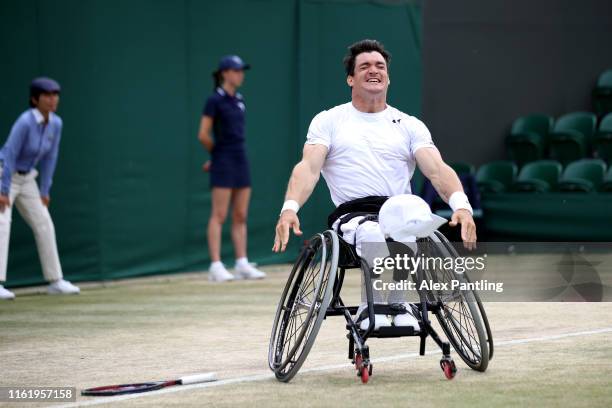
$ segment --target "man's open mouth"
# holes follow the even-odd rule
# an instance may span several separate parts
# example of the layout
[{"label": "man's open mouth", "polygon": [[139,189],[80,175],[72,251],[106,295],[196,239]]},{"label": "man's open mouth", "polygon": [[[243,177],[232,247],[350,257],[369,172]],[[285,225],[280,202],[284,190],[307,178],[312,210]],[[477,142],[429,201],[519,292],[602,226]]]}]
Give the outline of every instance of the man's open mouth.
[{"label": "man's open mouth", "polygon": [[380,83],[381,81],[380,79],[374,78],[370,78],[372,79],[368,79],[367,82],[370,83]]}]

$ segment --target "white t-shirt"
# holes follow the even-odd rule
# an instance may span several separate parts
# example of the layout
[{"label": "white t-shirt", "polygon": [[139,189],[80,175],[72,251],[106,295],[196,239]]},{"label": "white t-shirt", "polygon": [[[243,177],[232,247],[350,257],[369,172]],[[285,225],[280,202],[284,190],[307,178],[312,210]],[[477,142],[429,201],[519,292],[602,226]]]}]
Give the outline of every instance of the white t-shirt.
[{"label": "white t-shirt", "polygon": [[377,113],[369,113],[359,112],[350,102],[319,113],[314,117],[309,127],[306,144],[321,144],[328,148],[327,156],[321,172],[331,193],[332,200],[336,206],[347,201],[368,196],[392,196],[400,194],[411,193],[410,181],[416,165],[415,152],[419,149],[425,147],[435,148],[429,131],[423,122],[388,105],[385,110]]}]

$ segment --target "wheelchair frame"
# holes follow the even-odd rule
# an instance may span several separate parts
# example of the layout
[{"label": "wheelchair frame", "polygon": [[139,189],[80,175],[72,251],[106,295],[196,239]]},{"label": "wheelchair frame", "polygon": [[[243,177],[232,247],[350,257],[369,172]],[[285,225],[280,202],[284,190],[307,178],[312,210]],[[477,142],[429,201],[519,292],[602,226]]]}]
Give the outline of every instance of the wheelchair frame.
[{"label": "wheelchair frame", "polygon": [[[372,373],[373,366],[370,360],[369,346],[365,343],[370,337],[379,338],[413,336],[420,337],[419,355],[425,355],[427,337],[431,337],[442,351],[440,366],[447,378],[452,380],[458,370],[450,354],[451,343],[462,359],[474,370],[485,371],[493,353],[492,335],[484,309],[476,293],[471,291],[473,298],[468,313],[476,316],[474,322],[477,333],[466,333],[475,340],[477,336],[479,357],[472,344],[465,346],[470,340],[456,324],[456,319],[448,316],[447,305],[432,291],[419,291],[419,302],[410,304],[412,314],[418,319],[420,331],[415,333],[412,327],[381,327],[375,331],[375,314],[397,315],[404,312],[388,305],[374,304],[372,286],[368,268],[362,266],[353,246],[339,239],[334,230],[328,230],[312,237],[308,245],[304,247],[293,268],[280,300],[273,325],[268,358],[270,367],[280,381],[287,382],[293,378],[305,360],[314,342],[322,321],[329,316],[345,316],[348,344],[348,355],[363,383],[367,383]],[[340,295],[346,269],[360,268],[364,274],[369,324],[367,330],[362,330],[353,317],[359,307],[345,305]],[[434,231],[428,238],[420,239],[419,243],[433,242],[442,246],[453,256],[458,256],[446,238],[439,231]],[[429,311],[435,314],[450,342],[442,340],[429,320]],[[313,274],[316,268],[310,270],[313,260],[315,265],[320,264],[318,278]],[[412,277],[419,281],[425,278],[420,270]],[[477,362],[470,359],[469,353],[480,358]],[[293,327],[296,338],[292,342],[290,333]],[[314,259],[319,252],[321,256],[320,263]],[[308,287],[303,288],[304,281]],[[312,293],[312,299],[307,298]]]}]

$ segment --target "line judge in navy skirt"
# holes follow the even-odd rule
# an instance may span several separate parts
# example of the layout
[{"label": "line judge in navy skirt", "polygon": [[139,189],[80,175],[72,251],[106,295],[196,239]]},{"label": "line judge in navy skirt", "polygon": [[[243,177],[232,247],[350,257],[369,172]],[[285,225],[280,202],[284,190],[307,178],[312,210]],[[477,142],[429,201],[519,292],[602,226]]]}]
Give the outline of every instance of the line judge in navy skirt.
[{"label": "line judge in navy skirt", "polygon": [[235,55],[222,57],[217,69],[213,74],[215,85],[214,93],[207,99],[201,120],[198,138],[211,155],[211,159],[202,168],[210,173],[210,182],[212,193],[212,207],[207,233],[211,264],[209,270],[209,281],[229,281],[237,278],[227,270],[221,260],[221,232],[231,203],[232,211],[232,220],[231,233],[236,257],[235,272],[238,278],[247,279],[262,279],[266,275],[249,263],[247,256],[247,218],[251,189],[250,171],[245,142],[245,114],[246,108],[243,97],[237,90],[244,82],[244,71],[251,67]]}]

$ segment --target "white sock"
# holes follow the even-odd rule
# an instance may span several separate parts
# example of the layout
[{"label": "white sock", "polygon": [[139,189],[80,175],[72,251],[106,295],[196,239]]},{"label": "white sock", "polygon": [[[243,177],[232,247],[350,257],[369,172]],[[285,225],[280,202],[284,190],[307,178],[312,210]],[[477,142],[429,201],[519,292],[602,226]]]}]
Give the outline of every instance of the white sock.
[{"label": "white sock", "polygon": [[236,260],[236,266],[244,266],[248,265],[248,258],[246,257],[242,257],[237,259]]},{"label": "white sock", "polygon": [[223,263],[220,261],[215,261],[211,263],[210,268],[211,269],[222,267],[223,267]]}]

